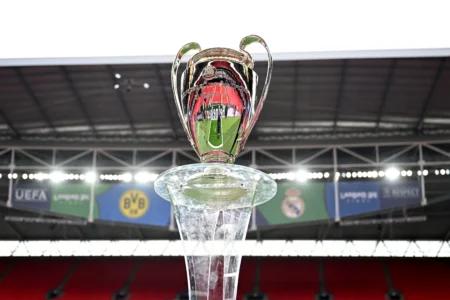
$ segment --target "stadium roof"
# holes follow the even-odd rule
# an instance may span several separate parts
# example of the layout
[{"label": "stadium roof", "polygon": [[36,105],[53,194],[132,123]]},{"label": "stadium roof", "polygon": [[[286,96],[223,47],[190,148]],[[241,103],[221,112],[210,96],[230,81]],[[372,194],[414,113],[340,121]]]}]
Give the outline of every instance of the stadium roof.
[{"label": "stadium roof", "polygon": [[[253,141],[286,141],[311,139],[371,136],[387,136],[449,135],[450,125],[448,118],[450,111],[450,64],[446,58],[401,58],[395,59],[374,59],[291,61],[275,61],[271,86],[265,106],[251,137]],[[46,141],[50,140],[86,142],[105,141],[117,143],[141,142],[145,144],[172,143],[186,139],[176,112],[170,82],[170,64],[154,64],[150,65],[127,65],[49,66],[0,68],[0,117],[4,123],[0,128],[1,139]],[[262,78],[265,73],[265,62],[259,62],[256,68]]]}]

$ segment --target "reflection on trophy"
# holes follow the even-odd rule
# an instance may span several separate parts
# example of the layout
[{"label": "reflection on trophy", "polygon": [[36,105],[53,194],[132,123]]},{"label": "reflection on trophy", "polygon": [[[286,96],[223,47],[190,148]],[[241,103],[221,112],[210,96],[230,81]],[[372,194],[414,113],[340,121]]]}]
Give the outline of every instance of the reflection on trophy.
[{"label": "reflection on trophy", "polygon": [[[167,171],[160,175],[155,183],[156,192],[163,198],[172,202],[181,238],[183,241],[188,277],[190,299],[218,300],[236,298],[239,270],[241,259],[238,244],[245,239],[252,208],[271,199],[276,193],[276,182],[265,174],[255,169],[232,164],[245,143],[260,113],[267,95],[272,69],[272,59],[266,43],[260,37],[252,35],[242,39],[239,51],[223,48],[214,48],[201,51],[200,46],[196,43],[190,43],[183,46],[176,56],[172,69],[172,84],[177,110],[187,136],[202,163],[177,167]],[[254,61],[245,48],[252,43],[260,43],[268,52],[268,68],[264,86],[259,101],[255,95],[258,77],[254,70]],[[180,93],[178,93],[177,74],[182,57],[191,51],[200,51],[187,62],[186,70],[181,75]]]}]

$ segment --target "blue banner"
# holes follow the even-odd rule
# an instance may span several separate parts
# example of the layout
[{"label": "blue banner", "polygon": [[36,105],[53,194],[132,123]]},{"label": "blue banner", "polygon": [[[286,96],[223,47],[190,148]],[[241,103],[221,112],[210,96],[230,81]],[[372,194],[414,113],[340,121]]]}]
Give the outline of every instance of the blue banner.
[{"label": "blue banner", "polygon": [[153,184],[116,184],[96,196],[97,200],[99,213],[98,217],[100,220],[124,222],[135,223],[159,226],[168,226],[170,219],[170,203],[158,196],[154,190]]},{"label": "blue banner", "polygon": [[412,205],[417,205],[421,203],[422,199],[422,195],[420,183],[417,181],[412,181],[408,182],[383,182],[381,185],[381,209],[387,209],[396,207],[400,207]]},{"label": "blue banner", "polygon": [[[344,217],[349,216],[377,211],[381,209],[380,200],[380,186],[379,182],[372,182],[368,181],[366,182],[339,182],[338,189],[338,196],[340,217]],[[334,183],[327,183],[325,196],[329,215],[331,218],[335,218],[335,200]]]},{"label": "blue banner", "polygon": [[[15,207],[21,207],[87,218],[92,214],[93,218],[100,220],[133,223],[158,226],[168,226],[170,221],[170,203],[157,195],[152,184],[136,184],[128,183],[114,184],[96,183],[93,190],[84,183],[66,183],[52,184],[41,182],[22,182],[13,186],[11,204]],[[277,195],[270,201],[256,208],[256,222],[258,226],[267,226],[297,222],[308,222],[335,218],[335,202],[334,183],[311,183],[303,184],[289,182],[279,183]],[[386,181],[361,181],[339,182],[338,198],[340,218],[364,214],[389,209],[420,204],[423,198],[419,181]],[[91,193],[94,198],[91,204]]]},{"label": "blue banner", "polygon": [[47,185],[36,183],[27,183],[13,186],[12,197],[12,205],[25,207],[33,209],[43,210],[47,211],[50,210],[51,196],[51,187]]}]

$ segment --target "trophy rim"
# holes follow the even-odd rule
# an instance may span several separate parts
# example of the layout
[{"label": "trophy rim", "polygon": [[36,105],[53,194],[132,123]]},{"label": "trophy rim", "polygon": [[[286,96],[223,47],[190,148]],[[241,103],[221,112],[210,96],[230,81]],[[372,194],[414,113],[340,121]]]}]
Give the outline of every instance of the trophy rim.
[{"label": "trophy rim", "polygon": [[198,63],[210,61],[230,61],[242,64],[249,68],[253,70],[254,68],[254,61],[252,57],[248,53],[244,51],[238,51],[230,48],[217,47],[205,49],[197,53],[188,60],[188,66],[192,66]]},{"label": "trophy rim", "polygon": [[198,163],[185,165],[172,168],[160,174],[154,182],[154,188],[156,193],[162,198],[168,201],[171,201],[167,186],[170,182],[170,178],[174,176],[177,178],[183,176],[194,176],[203,172],[203,169],[210,168],[221,168],[228,171],[231,175],[234,173],[242,173],[237,177],[242,177],[244,173],[248,181],[253,181],[258,187],[256,192],[258,196],[255,200],[252,206],[257,206],[271,200],[275,195],[277,191],[277,185],[274,179],[267,174],[254,168],[240,165],[220,163],[213,162],[215,163]]}]

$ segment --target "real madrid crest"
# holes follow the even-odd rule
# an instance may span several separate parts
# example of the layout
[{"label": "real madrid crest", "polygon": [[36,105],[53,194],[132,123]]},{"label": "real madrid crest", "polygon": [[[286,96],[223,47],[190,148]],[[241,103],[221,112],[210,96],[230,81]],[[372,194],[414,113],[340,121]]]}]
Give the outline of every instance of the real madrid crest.
[{"label": "real madrid crest", "polygon": [[305,204],[304,200],[300,197],[301,195],[301,191],[295,188],[291,188],[286,190],[285,194],[286,198],[282,201],[281,208],[282,211],[285,216],[292,219],[298,218],[302,216],[304,214],[305,210]]}]

